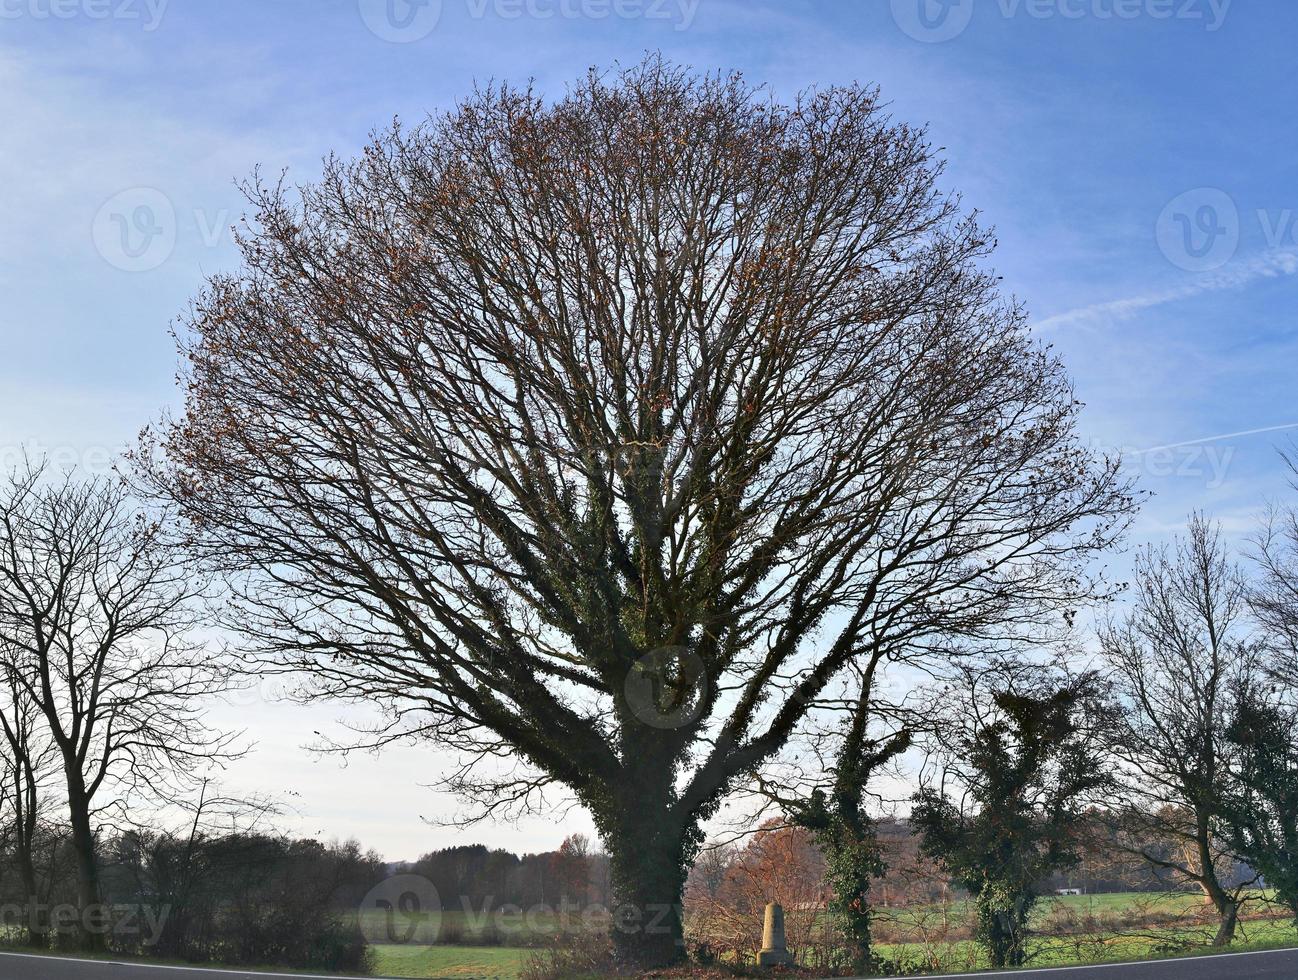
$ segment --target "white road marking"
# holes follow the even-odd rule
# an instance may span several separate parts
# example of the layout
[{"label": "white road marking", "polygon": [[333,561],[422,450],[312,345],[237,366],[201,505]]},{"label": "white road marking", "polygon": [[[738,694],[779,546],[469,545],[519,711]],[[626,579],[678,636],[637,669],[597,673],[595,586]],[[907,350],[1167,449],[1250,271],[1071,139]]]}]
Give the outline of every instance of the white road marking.
[{"label": "white road marking", "polygon": [[229,976],[246,976],[258,978],[292,978],[292,980],[383,980],[383,978],[367,978],[362,975],[354,974],[348,976],[336,975],[323,975],[300,973],[282,973],[234,968],[221,968],[157,964],[134,960],[121,961],[105,959],[93,959],[36,954],[27,954],[0,952],[0,958],[13,958],[32,959],[51,962],[69,962],[116,967],[123,966],[156,970],[198,972]]},{"label": "white road marking", "polygon": [[[1162,959],[1140,960],[1109,963],[1045,968],[1007,970],[990,972],[943,974],[935,976],[955,980],[971,980],[982,977],[1003,977],[1007,976],[1020,977],[1071,971],[1096,970],[1141,966],[1153,966],[1164,963],[1180,963],[1229,959],[1244,957],[1284,954],[1298,954],[1298,948],[1280,948],[1282,949],[1262,950],[1177,957]],[[880,980],[906,980],[906,978],[893,977]]]},{"label": "white road marking", "polygon": [[[354,974],[349,976],[266,972],[225,968],[197,967],[157,964],[131,960],[123,961],[79,958],[48,955],[0,952],[0,958],[16,958],[110,966],[126,966],[144,969],[206,973],[217,975],[280,978],[295,978],[299,980],[365,980]],[[1298,948],[1225,953],[1194,957],[1177,957],[1161,960],[1151,960],[1045,968],[1011,970],[943,975],[954,979],[989,977],[1020,977],[1073,971],[1113,969],[1137,966],[1149,966],[1163,963],[1206,960],[1211,961],[1236,958],[1298,953]],[[904,980],[904,978],[887,978],[887,980]]]}]

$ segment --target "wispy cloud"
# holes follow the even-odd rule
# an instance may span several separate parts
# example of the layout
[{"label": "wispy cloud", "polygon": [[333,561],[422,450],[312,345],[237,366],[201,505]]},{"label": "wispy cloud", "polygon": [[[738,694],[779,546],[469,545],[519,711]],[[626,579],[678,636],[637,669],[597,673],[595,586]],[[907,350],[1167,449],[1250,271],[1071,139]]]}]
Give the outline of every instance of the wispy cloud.
[{"label": "wispy cloud", "polygon": [[1215,273],[1139,295],[1094,304],[1064,312],[1036,322],[1033,326],[1035,332],[1044,332],[1070,326],[1099,326],[1126,319],[1146,309],[1194,297],[1206,293],[1241,288],[1260,280],[1298,275],[1298,249],[1269,250],[1242,262],[1233,264]]},{"label": "wispy cloud", "polygon": [[1298,429],[1298,422],[1291,422],[1207,436],[1144,449],[1127,451],[1123,455],[1138,456],[1179,448],[1203,445],[1211,443],[1241,438],[1249,436]]}]

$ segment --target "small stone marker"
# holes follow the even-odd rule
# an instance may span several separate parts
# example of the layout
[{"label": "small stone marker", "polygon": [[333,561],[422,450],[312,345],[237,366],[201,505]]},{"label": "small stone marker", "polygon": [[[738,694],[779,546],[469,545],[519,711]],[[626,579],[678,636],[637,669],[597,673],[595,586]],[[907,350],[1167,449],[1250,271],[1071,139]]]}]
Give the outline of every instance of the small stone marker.
[{"label": "small stone marker", "polygon": [[792,965],[794,961],[786,946],[783,907],[777,903],[768,903],[765,908],[762,948],[757,955],[757,966]]}]

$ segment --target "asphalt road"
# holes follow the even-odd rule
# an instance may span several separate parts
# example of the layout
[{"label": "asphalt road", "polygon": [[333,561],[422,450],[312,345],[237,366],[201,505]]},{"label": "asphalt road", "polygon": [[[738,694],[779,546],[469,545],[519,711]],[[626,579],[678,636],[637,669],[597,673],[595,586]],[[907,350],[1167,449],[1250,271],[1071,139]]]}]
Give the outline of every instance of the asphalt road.
[{"label": "asphalt road", "polygon": [[[1144,963],[970,974],[965,977],[1017,977],[1047,980],[1298,980],[1298,949],[1267,952],[1245,953]],[[230,971],[61,958],[0,953],[0,980],[264,980],[275,977],[312,980],[312,975]],[[314,980],[342,980],[346,979],[317,975]]]},{"label": "asphalt road", "polygon": [[[81,960],[49,956],[0,953],[0,980],[266,980],[270,978],[290,978],[294,980],[312,980],[312,975],[205,969],[94,960]],[[317,976],[315,980],[358,980],[354,977],[338,978],[330,976]]]}]

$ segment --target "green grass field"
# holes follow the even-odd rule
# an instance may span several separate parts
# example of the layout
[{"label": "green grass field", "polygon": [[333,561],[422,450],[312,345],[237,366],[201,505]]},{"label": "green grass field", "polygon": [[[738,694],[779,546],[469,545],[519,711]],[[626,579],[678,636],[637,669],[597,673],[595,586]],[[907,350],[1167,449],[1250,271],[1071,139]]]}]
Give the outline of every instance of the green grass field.
[{"label": "green grass field", "polygon": [[[1032,941],[1032,965],[1042,967],[1148,959],[1220,951],[1209,948],[1217,923],[1201,896],[1191,893],[1115,893],[1043,899],[1033,912],[1033,928],[1043,933]],[[988,965],[976,943],[966,939],[942,940],[940,908],[881,909],[876,921],[879,953],[901,964],[941,971],[984,969]],[[1232,951],[1257,950],[1298,945],[1298,932],[1288,918],[1247,917],[1240,920]],[[945,909],[946,920],[967,927],[968,907],[961,901]],[[1255,901],[1245,916],[1255,916],[1266,907]],[[1259,891],[1254,900],[1268,897]]]},{"label": "green grass field", "polygon": [[[1092,915],[1096,917],[1141,915],[1153,917],[1192,917],[1206,908],[1202,896],[1188,892],[1161,893],[1149,892],[1124,892],[1076,896],[1042,897],[1033,911],[1033,923],[1036,928],[1042,927],[1048,919],[1062,911],[1078,917]],[[939,910],[938,906],[910,906],[897,908],[878,908],[875,913],[876,921],[901,926],[910,924]],[[967,901],[954,901],[946,909],[952,919],[965,917],[971,912]]]},{"label": "green grass field", "polygon": [[[1034,927],[1045,930],[1069,923],[1083,927],[1077,934],[1041,936],[1033,941],[1031,965],[1044,967],[1159,958],[1215,951],[1207,948],[1214,928],[1199,896],[1189,893],[1120,893],[1085,896],[1069,896],[1043,900],[1034,915]],[[516,980],[531,953],[520,946],[541,944],[564,926],[553,915],[505,918],[500,939],[512,946],[375,944],[378,971],[382,975],[430,980]],[[879,942],[878,952],[895,962],[939,972],[956,972],[986,968],[987,964],[976,944],[969,940],[942,941],[935,938],[928,942]],[[1298,933],[1287,919],[1242,919],[1232,952],[1298,945]],[[879,910],[879,925],[899,933],[922,932],[943,910],[931,907]],[[487,926],[482,918],[454,912],[443,914],[442,926],[469,942]],[[954,903],[944,910],[951,923],[965,924],[969,908],[963,903]],[[580,916],[566,923],[569,932],[580,928]],[[1104,923],[1103,928],[1085,932],[1093,923]]]},{"label": "green grass field", "polygon": [[529,952],[524,949],[497,947],[375,945],[377,971],[379,975],[408,978],[445,978],[449,980],[516,980]]},{"label": "green grass field", "polygon": [[[1032,942],[1030,967],[1050,967],[1144,960],[1225,952],[1242,952],[1298,946],[1298,933],[1290,922],[1269,920],[1246,923],[1228,950],[1214,949],[1205,945],[1212,935],[1199,928],[1150,930],[1137,934],[1111,933],[1080,937],[1043,937]],[[918,944],[881,944],[876,948],[881,955],[908,966],[926,968],[934,972],[959,972],[986,969],[989,965],[981,951],[973,941],[966,940],[942,945],[940,949]]]},{"label": "green grass field", "polygon": [[[1060,924],[1079,928],[1072,935],[1040,935],[1032,941],[1032,966],[1045,967],[1160,958],[1216,952],[1207,947],[1214,928],[1201,899],[1193,894],[1124,893],[1044,899],[1034,915],[1034,927],[1059,931]],[[436,925],[465,944],[373,941],[377,975],[425,980],[517,980],[532,953],[526,946],[538,946],[561,931],[577,932],[583,924],[579,915],[562,922],[555,914],[505,917],[485,917],[454,912],[388,920],[368,915],[364,923],[372,936],[392,926],[403,932],[407,927]],[[944,909],[935,906],[879,910],[880,934],[908,936],[906,941],[879,941],[876,951],[896,963],[937,973],[984,969],[988,965],[976,944],[965,938],[943,939],[938,923],[944,918],[968,935],[966,903],[953,903]],[[1241,921],[1233,952],[1298,946],[1298,931],[1288,919],[1247,918]],[[474,944],[471,938],[486,929],[496,929],[496,940],[490,945]]]},{"label": "green grass field", "polygon": [[[379,975],[428,980],[517,980],[530,952],[523,949],[496,947],[444,946],[426,947],[386,945],[375,947]],[[1032,965],[1046,967],[1074,964],[1081,960],[1092,963],[1161,958],[1174,954],[1158,945],[1180,946],[1180,941],[1203,938],[1165,929],[1160,937],[1098,937],[1083,945],[1048,938],[1037,942]],[[930,960],[922,947],[880,946],[880,953],[900,962],[954,972],[986,968],[987,963],[973,942],[965,941],[951,944],[937,963]],[[1285,947],[1298,944],[1298,933],[1286,922],[1251,923],[1245,936],[1230,948],[1235,952]],[[1207,953],[1211,950],[1186,948],[1179,950],[1180,954]]]}]

